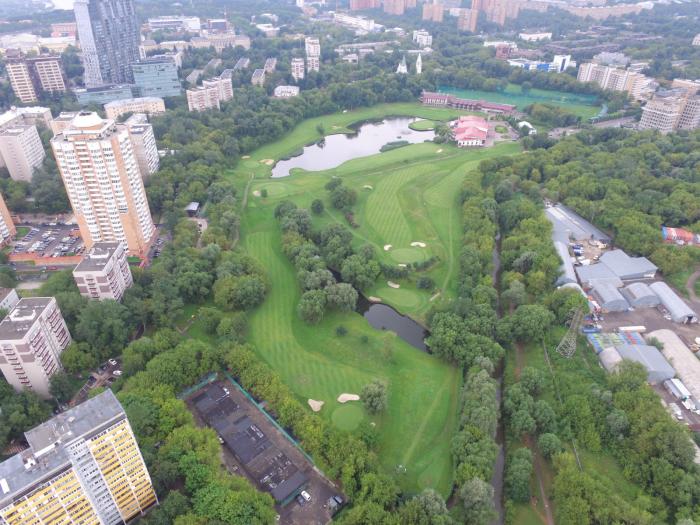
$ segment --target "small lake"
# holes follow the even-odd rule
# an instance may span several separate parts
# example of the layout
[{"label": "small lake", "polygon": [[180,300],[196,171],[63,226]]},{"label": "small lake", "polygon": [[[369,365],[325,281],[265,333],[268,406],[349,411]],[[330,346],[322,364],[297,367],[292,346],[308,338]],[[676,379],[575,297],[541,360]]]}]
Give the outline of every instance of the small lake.
[{"label": "small lake", "polygon": [[409,317],[401,314],[388,305],[380,303],[372,303],[363,296],[359,296],[356,311],[364,316],[375,329],[382,330],[389,330],[397,334],[399,338],[416,348],[422,351],[429,352],[429,349],[425,343],[425,339],[429,334],[427,330],[422,326]]},{"label": "small lake", "polygon": [[302,154],[287,160],[281,160],[272,168],[272,178],[288,177],[292,168],[299,168],[309,171],[318,171],[334,168],[349,160],[363,157],[379,153],[383,145],[395,141],[406,141],[412,144],[433,140],[435,131],[416,131],[409,128],[409,124],[420,119],[412,118],[389,118],[379,122],[371,122],[360,125],[356,132],[351,134],[337,134],[326,136],[324,140],[320,143],[304,147]]}]

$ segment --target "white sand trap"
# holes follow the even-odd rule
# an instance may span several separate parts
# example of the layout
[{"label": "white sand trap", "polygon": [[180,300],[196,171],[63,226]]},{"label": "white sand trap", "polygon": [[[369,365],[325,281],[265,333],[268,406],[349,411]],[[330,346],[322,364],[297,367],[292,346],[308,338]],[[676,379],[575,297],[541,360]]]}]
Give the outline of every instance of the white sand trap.
[{"label": "white sand trap", "polygon": [[255,197],[259,197],[261,196],[261,192],[259,190],[255,190],[252,192]]},{"label": "white sand trap", "polygon": [[387,281],[387,285],[392,288],[396,289],[400,288],[400,284],[391,281]]},{"label": "white sand trap", "polygon": [[443,149],[439,149],[435,152],[438,153],[444,152],[443,151]]},{"label": "white sand trap", "polygon": [[426,243],[418,241],[415,241],[410,244],[413,247],[417,247],[424,248],[427,246]]},{"label": "white sand trap", "polygon": [[437,298],[441,295],[441,292],[438,292],[432,296],[429,300],[431,302]]},{"label": "white sand trap", "polygon": [[311,408],[314,412],[319,412],[324,404],[326,402],[310,399],[308,399],[308,403]]},{"label": "white sand trap", "polygon": [[373,186],[369,185],[364,185],[363,187],[364,189],[373,190]]},{"label": "white sand trap", "polygon": [[388,245],[384,245],[383,249],[385,250],[383,251],[389,251],[392,247],[392,245],[390,244],[386,244]]},{"label": "white sand trap", "polygon": [[398,266],[402,268],[406,268],[408,265],[404,263],[399,263]]},{"label": "white sand trap", "polygon": [[244,159],[249,159],[250,157],[249,155],[245,155],[240,158]]},{"label": "white sand trap", "polygon": [[381,303],[382,301],[382,299],[378,297],[374,296],[369,296],[368,299],[370,302],[375,303]]},{"label": "white sand trap", "polygon": [[338,396],[337,401],[340,403],[345,403],[349,401],[356,401],[360,400],[360,396],[355,394],[347,393],[342,393],[342,394]]},{"label": "white sand trap", "polygon": [[273,165],[274,164],[274,160],[272,159],[264,159],[260,161],[260,162],[269,166]]}]

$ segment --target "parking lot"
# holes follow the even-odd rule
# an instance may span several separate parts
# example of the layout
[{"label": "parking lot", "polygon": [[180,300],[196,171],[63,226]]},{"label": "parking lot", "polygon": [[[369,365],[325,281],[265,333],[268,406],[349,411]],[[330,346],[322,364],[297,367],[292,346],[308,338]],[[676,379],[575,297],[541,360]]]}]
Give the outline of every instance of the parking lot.
[{"label": "parking lot", "polygon": [[13,248],[12,254],[34,254],[39,257],[57,257],[81,254],[84,250],[84,245],[80,237],[78,228],[74,225],[54,223],[45,223],[38,225],[26,225],[31,228],[27,235],[15,242]]},{"label": "parking lot", "polygon": [[95,371],[91,373],[86,382],[83,386],[70,401],[69,405],[74,406],[85,401],[88,397],[90,390],[100,387],[107,387],[121,376],[120,363],[118,359],[110,359],[99,366]]},{"label": "parking lot", "polygon": [[200,426],[209,426],[216,430],[222,445],[222,462],[230,473],[245,476],[259,490],[270,493],[275,499],[280,523],[292,525],[320,525],[330,522],[332,515],[330,507],[336,504],[329,501],[336,495],[342,503],[344,497],[336,487],[319,472],[305,456],[236,385],[228,381],[217,381],[196,391],[185,400]]}]

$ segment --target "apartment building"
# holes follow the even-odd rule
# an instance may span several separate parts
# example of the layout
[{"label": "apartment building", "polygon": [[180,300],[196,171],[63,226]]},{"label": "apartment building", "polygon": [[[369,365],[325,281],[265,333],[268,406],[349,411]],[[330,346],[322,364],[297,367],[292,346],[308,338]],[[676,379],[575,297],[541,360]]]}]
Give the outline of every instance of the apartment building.
[{"label": "apartment building", "polygon": [[414,30],[412,35],[412,39],[418,46],[423,47],[431,47],[433,38],[431,34],[425,30]]},{"label": "apartment building", "polygon": [[383,0],[383,7],[384,13],[395,15],[403,15],[405,11],[406,5],[406,0]]},{"label": "apartment building", "polygon": [[291,74],[295,81],[298,81],[305,78],[305,66],[304,59],[300,58],[293,58],[291,61]]},{"label": "apartment building", "polygon": [[427,2],[423,4],[422,15],[422,20],[427,21],[439,22],[443,22],[444,16],[444,7],[441,3],[437,3],[435,0],[431,3]]},{"label": "apartment building", "polygon": [[46,155],[36,126],[32,124],[18,124],[6,127],[0,131],[0,158],[8,170],[11,178],[18,181],[31,181],[35,169],[41,166]]},{"label": "apartment building", "polygon": [[273,94],[274,98],[288,98],[298,96],[300,90],[298,86],[282,85],[275,87]]},{"label": "apartment building", "polygon": [[219,89],[215,86],[209,87],[201,86],[186,91],[189,111],[205,111],[211,109],[220,109]]},{"label": "apartment building", "polygon": [[360,10],[373,9],[379,8],[381,4],[380,0],[349,0],[349,9],[352,11]]},{"label": "apartment building", "polygon": [[128,127],[122,124],[117,124],[111,119],[103,119],[93,112],[80,112],[63,131],[52,139],[51,144],[82,237],[88,250],[98,241],[117,241],[126,243],[130,255],[145,256],[155,232],[143,183]]},{"label": "apartment building", "polygon": [[234,96],[231,77],[226,78],[223,76],[219,76],[204,80],[202,84],[206,88],[216,88],[218,93],[218,98],[220,102],[225,102],[231,100]]},{"label": "apartment building", "polygon": [[264,69],[256,69],[253,73],[251,80],[251,84],[255,86],[263,87],[265,82],[266,72]]},{"label": "apartment building", "polygon": [[28,63],[20,59],[8,59],[5,65],[8,76],[15,96],[24,104],[38,101],[37,93],[30,72]]},{"label": "apartment building", "polygon": [[62,369],[60,355],[71,342],[71,337],[55,298],[49,297],[22,298],[0,323],[0,370],[9,384],[18,392],[24,389],[31,390],[43,398],[50,398],[49,385],[51,376]]},{"label": "apartment building", "polygon": [[656,129],[663,133],[668,133],[676,130],[684,107],[684,99],[676,93],[670,92],[659,93],[642,108],[642,115],[639,125],[639,129],[643,130],[648,129]]},{"label": "apartment building", "polygon": [[75,38],[77,34],[77,27],[75,22],[61,22],[51,24],[51,37],[70,37]]},{"label": "apartment building", "polygon": [[580,82],[594,82],[604,89],[627,92],[634,100],[642,100],[647,98],[653,93],[655,86],[653,79],[634,71],[622,69],[600,64],[589,62],[581,65],[579,69],[577,77]]},{"label": "apartment building", "polygon": [[24,434],[29,448],[0,463],[0,523],[11,525],[51,524],[122,525],[141,515],[157,502],[151,479],[125,412],[113,392],[108,390],[56,416]]},{"label": "apartment building", "polygon": [[178,74],[178,66],[172,58],[168,57],[157,57],[145,59],[131,65],[135,85],[140,97],[162,97],[177,96],[181,95],[182,91],[180,80]]},{"label": "apartment building", "polygon": [[120,242],[99,242],[94,244],[92,248],[83,258],[73,271],[73,276],[81,295],[89,299],[103,300],[107,299],[120,301],[126,291],[133,283],[133,278],[128,264],[126,246]]},{"label": "apartment building", "polygon": [[[4,246],[12,240],[16,234],[16,228],[13,220],[2,194],[0,194],[0,246]],[[0,308],[6,308],[0,304]]]},{"label": "apartment building", "polygon": [[111,119],[115,119],[127,113],[136,113],[157,114],[165,112],[165,107],[163,99],[158,97],[141,97],[137,98],[127,99],[110,102],[104,105],[107,118]]},{"label": "apartment building", "polygon": [[7,312],[11,311],[16,306],[20,299],[17,292],[14,288],[0,288],[0,309],[4,310]]},{"label": "apartment building", "polygon": [[478,17],[478,11],[471,9],[466,8],[462,9],[458,18],[458,29],[461,31],[466,31],[474,33],[477,29]]},{"label": "apartment building", "polygon": [[135,113],[126,120],[125,123],[131,137],[132,146],[142,178],[145,180],[158,170],[160,157],[158,153],[156,141],[152,126],[148,121],[146,114],[140,113]]},{"label": "apartment building", "polygon": [[37,57],[27,58],[17,51],[7,52],[6,67],[13,91],[17,97],[24,103],[35,102],[41,93],[55,94],[66,92],[66,87],[62,71],[60,57],[56,55],[44,54]]},{"label": "apartment building", "polygon": [[306,57],[319,57],[321,53],[320,42],[318,38],[310,37],[305,37],[305,49]]},{"label": "apartment building", "polygon": [[132,64],[138,61],[139,55],[140,32],[133,0],[75,0],[74,9],[81,49],[81,57],[84,68],[84,81],[87,88],[97,87],[109,84],[121,84],[133,82]]},{"label": "apartment building", "polygon": [[306,62],[307,72],[316,71],[317,73],[320,69],[320,59],[319,57],[311,56],[312,57],[307,57]]},{"label": "apartment building", "polygon": [[272,73],[276,70],[277,60],[276,58],[272,57],[266,59],[265,63],[263,68],[266,73]]}]

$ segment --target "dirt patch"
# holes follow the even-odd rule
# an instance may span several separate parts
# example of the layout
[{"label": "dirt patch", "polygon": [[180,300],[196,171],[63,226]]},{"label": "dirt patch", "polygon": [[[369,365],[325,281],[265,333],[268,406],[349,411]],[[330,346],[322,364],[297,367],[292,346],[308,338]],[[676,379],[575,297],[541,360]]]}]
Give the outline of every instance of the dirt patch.
[{"label": "dirt patch", "polygon": [[274,160],[272,159],[264,159],[260,161],[260,162],[266,165],[270,166],[274,164]]},{"label": "dirt patch", "polygon": [[311,399],[308,399],[308,403],[311,408],[313,412],[319,412],[323,406],[325,402]]},{"label": "dirt patch", "polygon": [[343,393],[338,396],[337,401],[340,403],[345,403],[351,401],[358,401],[360,400],[360,396],[356,394],[347,393]]},{"label": "dirt patch", "polygon": [[364,185],[363,188],[369,190],[373,190],[373,186],[369,185]]}]

